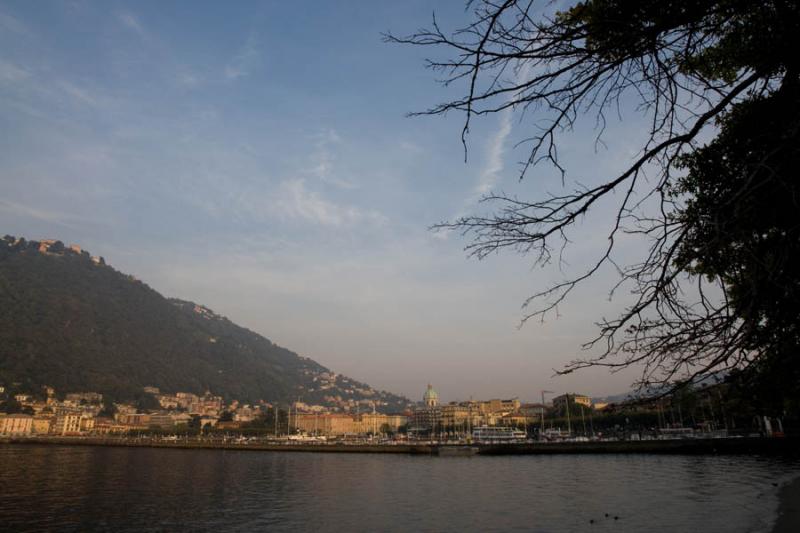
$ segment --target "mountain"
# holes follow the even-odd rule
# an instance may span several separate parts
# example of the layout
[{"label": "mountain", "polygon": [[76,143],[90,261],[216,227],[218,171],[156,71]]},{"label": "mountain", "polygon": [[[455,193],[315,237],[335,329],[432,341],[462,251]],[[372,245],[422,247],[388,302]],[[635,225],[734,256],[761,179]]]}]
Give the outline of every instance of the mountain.
[{"label": "mountain", "polygon": [[211,392],[229,399],[253,402],[259,400],[284,403],[299,399],[304,403],[344,408],[374,400],[379,411],[400,410],[408,404],[408,400],[334,373],[311,359],[300,356],[196,303],[166,298],[136,278],[116,271],[101,258],[55,240],[29,241],[6,235],[0,242],[0,383],[32,390],[48,385],[60,392],[97,391],[119,400],[136,398],[144,386],[155,386],[166,392]]}]

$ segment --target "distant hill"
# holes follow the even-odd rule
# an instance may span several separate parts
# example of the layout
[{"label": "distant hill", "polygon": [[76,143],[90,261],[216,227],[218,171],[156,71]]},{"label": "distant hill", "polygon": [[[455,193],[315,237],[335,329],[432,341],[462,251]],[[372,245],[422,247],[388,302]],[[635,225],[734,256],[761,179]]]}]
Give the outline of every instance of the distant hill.
[{"label": "distant hill", "polygon": [[95,257],[75,246],[67,247],[58,240],[30,241],[7,236],[0,240],[0,385],[18,384],[31,390],[46,384],[61,392],[98,391],[119,400],[135,398],[145,386],[156,386],[166,392],[211,392],[233,400],[287,402],[299,399],[307,404],[342,405],[349,400],[375,400],[380,411],[399,410],[409,402],[401,397],[372,389],[367,385],[334,373],[314,361],[275,344],[198,304],[164,297],[134,277],[117,272],[101,258]]}]

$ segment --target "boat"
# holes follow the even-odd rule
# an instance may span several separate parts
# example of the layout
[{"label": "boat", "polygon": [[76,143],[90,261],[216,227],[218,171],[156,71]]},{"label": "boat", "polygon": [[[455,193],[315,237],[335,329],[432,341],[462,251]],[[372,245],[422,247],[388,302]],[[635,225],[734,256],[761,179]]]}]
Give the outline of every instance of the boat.
[{"label": "boat", "polygon": [[527,435],[524,431],[509,427],[481,426],[474,428],[472,435],[472,439],[474,443],[481,444],[493,444],[516,443],[525,442]]}]

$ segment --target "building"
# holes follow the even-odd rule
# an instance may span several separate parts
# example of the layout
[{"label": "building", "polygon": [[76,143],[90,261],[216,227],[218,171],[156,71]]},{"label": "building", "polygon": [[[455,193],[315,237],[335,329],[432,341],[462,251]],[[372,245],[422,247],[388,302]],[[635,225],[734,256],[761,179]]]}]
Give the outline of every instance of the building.
[{"label": "building", "polygon": [[540,417],[536,414],[528,414],[518,411],[519,412],[508,413],[502,416],[498,425],[507,427],[526,428],[540,423]]},{"label": "building", "polygon": [[291,425],[295,430],[305,433],[316,435],[336,436],[378,434],[386,430],[390,432],[396,432],[407,423],[407,417],[403,415],[396,415],[377,413],[349,414],[327,413],[323,414],[313,413],[300,413],[292,416]]},{"label": "building", "polygon": [[23,414],[11,414],[7,415],[0,415],[0,434],[13,436],[20,435],[29,435],[32,433],[33,419],[32,415]]},{"label": "building", "polygon": [[563,408],[567,403],[568,399],[575,403],[583,405],[586,407],[591,408],[592,404],[591,398],[587,396],[573,393],[567,393],[553,398],[553,406],[556,408]]},{"label": "building", "polygon": [[508,413],[518,411],[521,405],[520,401],[516,398],[506,400],[500,399],[494,399],[478,402],[478,405],[482,413]]},{"label": "building", "polygon": [[128,426],[119,425],[113,418],[103,417],[96,417],[93,432],[98,434],[123,433],[129,430]]},{"label": "building", "polygon": [[161,429],[171,429],[175,427],[175,421],[173,417],[168,413],[160,412],[158,413],[152,413],[149,415],[149,419],[148,423],[149,427],[153,427]]},{"label": "building", "polygon": [[403,426],[407,423],[407,417],[403,415],[391,415],[379,413],[365,413],[356,417],[359,425],[359,433],[364,434],[377,434],[385,432],[396,433]]},{"label": "building", "polygon": [[181,406],[178,397],[174,395],[162,394],[157,394],[156,398],[160,405],[164,409],[177,409]]},{"label": "building", "polygon": [[244,405],[235,409],[233,416],[234,421],[239,422],[249,422],[253,421],[256,417],[258,413],[255,409],[248,405]]},{"label": "building", "polygon": [[[467,428],[473,421],[470,420],[473,414],[473,406],[469,404],[451,403],[440,407],[441,417],[441,425],[445,428],[451,429],[462,428]],[[477,408],[474,414],[478,415]]]},{"label": "building", "polygon": [[199,401],[199,397],[195,394],[183,392],[178,392],[175,396],[179,407],[185,409],[190,410],[191,406]]},{"label": "building", "polygon": [[151,415],[143,413],[118,413],[115,415],[115,419],[118,424],[138,429],[142,428],[146,428],[150,425]]},{"label": "building", "polygon": [[427,389],[423,395],[422,405],[415,408],[409,417],[408,424],[409,433],[428,433],[442,428],[442,409],[439,405],[439,395],[433,388],[431,384],[428,384]]},{"label": "building", "polygon": [[94,429],[94,417],[83,413],[71,412],[65,412],[57,415],[52,432],[59,435],[79,435],[90,431]]},{"label": "building", "polygon": [[352,415],[327,413],[325,414],[316,414],[300,413],[295,415],[290,421],[290,425],[300,432],[316,435],[320,435],[337,436],[351,434],[355,434],[355,426]]},{"label": "building", "polygon": [[433,407],[437,407],[439,403],[439,396],[437,392],[433,388],[431,384],[427,384],[427,389],[423,396],[423,402],[425,406],[429,408]]},{"label": "building", "polygon": [[51,431],[54,421],[55,417],[51,415],[52,416],[34,416],[32,423],[32,433],[37,434],[47,434]]},{"label": "building", "polygon": [[65,401],[70,402],[76,404],[80,404],[81,402],[91,404],[98,404],[102,403],[103,395],[99,393],[93,392],[83,392],[79,393],[70,393],[65,396]]}]

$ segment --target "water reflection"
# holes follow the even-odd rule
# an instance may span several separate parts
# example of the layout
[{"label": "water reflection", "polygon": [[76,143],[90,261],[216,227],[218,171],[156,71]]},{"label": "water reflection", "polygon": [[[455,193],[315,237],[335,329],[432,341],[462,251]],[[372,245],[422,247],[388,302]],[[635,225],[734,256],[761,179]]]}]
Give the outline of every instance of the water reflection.
[{"label": "water reflection", "polygon": [[0,448],[0,514],[5,529],[36,529],[157,531],[204,530],[337,531],[341,530],[420,531],[590,531],[766,531],[778,505],[772,483],[800,474],[800,464],[775,459],[748,457],[611,455],[436,458],[417,456],[354,455],[86,447],[4,446]]}]

